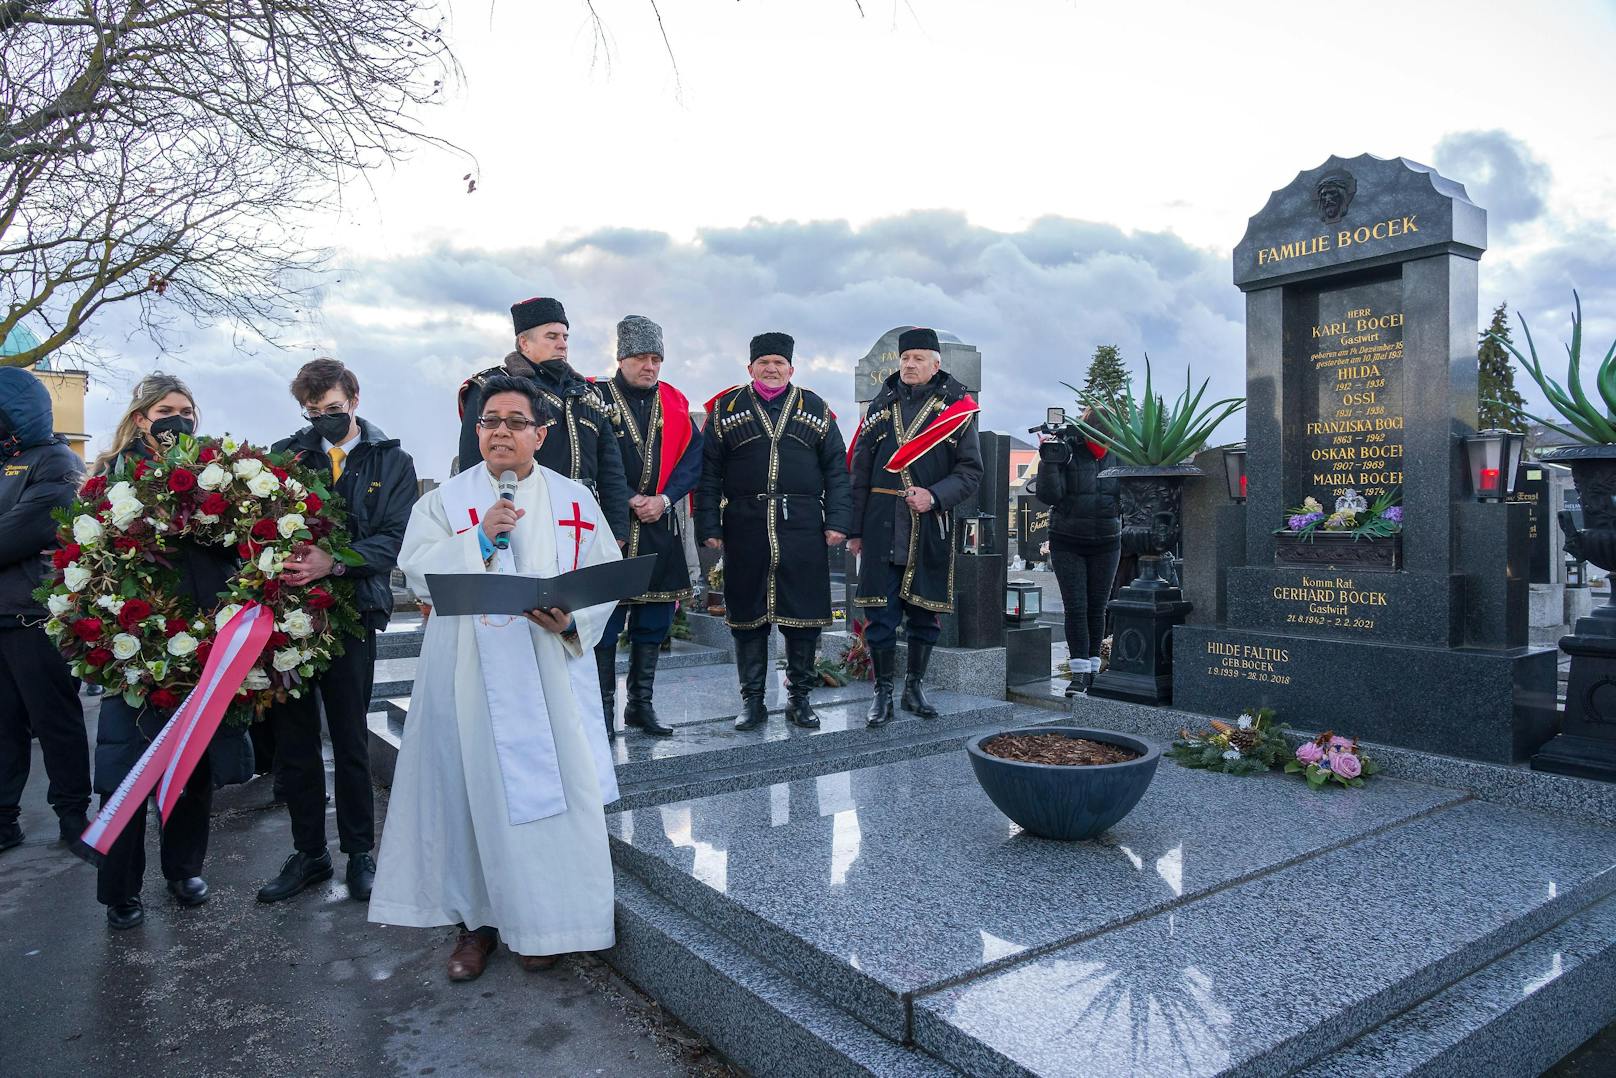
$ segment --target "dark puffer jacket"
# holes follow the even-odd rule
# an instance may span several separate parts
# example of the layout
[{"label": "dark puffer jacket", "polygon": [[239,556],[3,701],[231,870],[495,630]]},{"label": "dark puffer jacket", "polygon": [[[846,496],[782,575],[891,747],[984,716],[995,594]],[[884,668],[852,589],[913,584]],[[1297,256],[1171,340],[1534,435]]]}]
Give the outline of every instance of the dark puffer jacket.
[{"label": "dark puffer jacket", "polygon": [[1120,545],[1122,534],[1120,487],[1117,479],[1100,479],[1099,474],[1107,465],[1080,436],[1068,434],[1057,439],[1044,442],[1040,447],[1040,463],[1035,485],[1035,495],[1040,502],[1051,506],[1050,527],[1051,541],[1063,540],[1099,551]]},{"label": "dark puffer jacket", "polygon": [[15,627],[21,620],[38,621],[46,614],[31,596],[48,570],[47,549],[53,546],[57,525],[50,513],[74,502],[84,465],[64,440],[54,434],[49,393],[33,374],[19,367],[0,367],[0,423],[6,430],[0,437],[0,627]]}]

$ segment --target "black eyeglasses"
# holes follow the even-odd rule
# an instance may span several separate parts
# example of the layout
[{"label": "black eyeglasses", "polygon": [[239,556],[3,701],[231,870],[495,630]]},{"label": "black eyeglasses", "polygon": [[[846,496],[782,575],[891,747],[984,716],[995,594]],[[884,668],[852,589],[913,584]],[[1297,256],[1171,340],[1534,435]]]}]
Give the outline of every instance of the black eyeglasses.
[{"label": "black eyeglasses", "polygon": [[546,425],[520,415],[504,417],[485,415],[478,418],[477,423],[482,429],[492,431],[498,429],[502,424],[512,432],[520,432],[531,427],[542,426]]}]

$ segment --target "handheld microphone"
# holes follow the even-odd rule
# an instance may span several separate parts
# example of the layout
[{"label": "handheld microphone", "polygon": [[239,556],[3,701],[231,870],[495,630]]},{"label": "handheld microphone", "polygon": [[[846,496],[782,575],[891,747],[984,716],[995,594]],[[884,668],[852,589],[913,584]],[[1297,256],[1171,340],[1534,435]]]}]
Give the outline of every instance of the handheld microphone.
[{"label": "handheld microphone", "polygon": [[[516,473],[512,470],[505,470],[500,474],[497,485],[498,497],[506,501],[514,502],[518,481]],[[497,549],[503,550],[509,548],[510,532],[505,532],[495,537],[494,544]]]}]

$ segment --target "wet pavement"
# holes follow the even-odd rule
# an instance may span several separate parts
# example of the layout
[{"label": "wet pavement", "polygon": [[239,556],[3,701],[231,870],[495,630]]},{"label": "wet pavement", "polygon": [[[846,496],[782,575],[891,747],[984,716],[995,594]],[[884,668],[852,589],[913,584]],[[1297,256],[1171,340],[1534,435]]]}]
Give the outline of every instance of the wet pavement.
[{"label": "wet pavement", "polygon": [[[110,932],[94,895],[94,870],[56,843],[56,821],[45,802],[45,777],[36,746],[33,771],[22,802],[26,844],[0,854],[0,1075],[417,1075],[440,1074],[603,1075],[653,1078],[727,1073],[694,1039],[592,957],[571,957],[551,972],[526,974],[502,946],[479,981],[453,985],[442,974],[454,931],[374,926],[341,882],[345,859],[335,851],[337,878],[275,906],[260,905],[254,895],[291,850],[285,809],[270,805],[267,780],[218,791],[206,871],[213,897],[199,909],[180,909],[168,897],[158,868],[154,827],[148,830],[147,921],[131,931]],[[378,819],[384,819],[386,791],[378,790]]]}]

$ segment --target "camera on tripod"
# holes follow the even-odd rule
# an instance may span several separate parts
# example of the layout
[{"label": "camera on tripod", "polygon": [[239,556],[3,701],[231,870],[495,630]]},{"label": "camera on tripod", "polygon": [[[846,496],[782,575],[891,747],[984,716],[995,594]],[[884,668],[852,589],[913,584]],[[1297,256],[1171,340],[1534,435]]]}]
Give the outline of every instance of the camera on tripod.
[{"label": "camera on tripod", "polygon": [[1029,433],[1037,433],[1052,437],[1059,437],[1068,427],[1064,407],[1055,406],[1046,409],[1046,418],[1044,424],[1027,429]]}]

